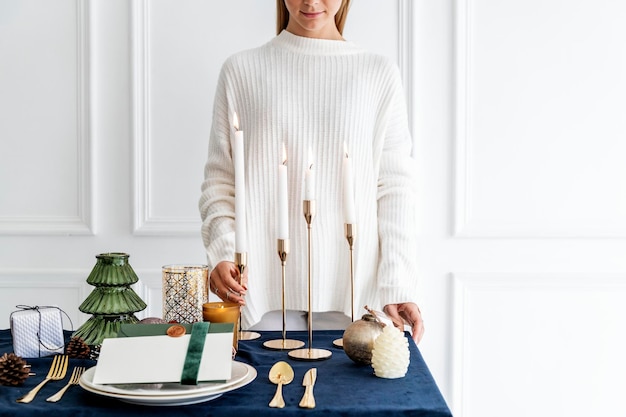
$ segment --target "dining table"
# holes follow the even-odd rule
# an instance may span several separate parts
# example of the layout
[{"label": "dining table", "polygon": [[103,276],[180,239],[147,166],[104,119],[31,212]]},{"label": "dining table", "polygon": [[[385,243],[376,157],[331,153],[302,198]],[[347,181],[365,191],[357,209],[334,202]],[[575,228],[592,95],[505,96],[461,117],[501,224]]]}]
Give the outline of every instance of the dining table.
[{"label": "dining table", "polygon": [[[314,330],[310,341],[308,332],[288,332],[288,338],[305,341],[305,348],[325,349],[333,353],[329,358],[317,361],[292,359],[285,350],[271,350],[264,347],[263,342],[282,338],[282,332],[264,331],[257,340],[241,340],[234,360],[257,372],[254,379],[240,387],[195,404],[135,404],[87,390],[81,385],[71,385],[61,400],[55,403],[45,401],[69,382],[70,370],[63,380],[47,382],[31,403],[17,403],[16,399],[27,393],[44,379],[52,363],[52,357],[25,359],[33,374],[18,386],[0,386],[0,416],[70,416],[74,417],[135,416],[227,416],[236,417],[255,416],[379,416],[383,417],[400,416],[451,417],[451,412],[417,346],[406,332],[411,359],[406,376],[394,379],[387,379],[376,376],[371,365],[358,364],[349,358],[342,349],[334,346],[332,342],[342,336],[342,330]],[[285,408],[268,407],[277,387],[269,378],[270,368],[280,360],[290,364],[294,371],[294,380],[282,386]],[[315,408],[300,408],[299,403],[305,391],[304,376],[311,368],[315,368],[317,376],[312,390],[315,401]],[[10,330],[0,330],[0,356],[13,350]],[[97,365],[97,360],[69,358],[69,369],[80,366],[90,369]],[[68,341],[71,333],[66,331],[65,336]]]}]

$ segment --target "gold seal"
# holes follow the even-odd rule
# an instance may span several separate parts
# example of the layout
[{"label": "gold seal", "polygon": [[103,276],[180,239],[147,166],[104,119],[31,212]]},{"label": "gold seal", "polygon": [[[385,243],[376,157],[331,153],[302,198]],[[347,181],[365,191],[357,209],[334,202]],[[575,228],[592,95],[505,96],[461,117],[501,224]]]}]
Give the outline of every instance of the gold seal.
[{"label": "gold seal", "polygon": [[173,325],[168,328],[166,332],[168,336],[173,337],[179,337],[183,336],[186,332],[186,330],[184,326],[180,325]]}]

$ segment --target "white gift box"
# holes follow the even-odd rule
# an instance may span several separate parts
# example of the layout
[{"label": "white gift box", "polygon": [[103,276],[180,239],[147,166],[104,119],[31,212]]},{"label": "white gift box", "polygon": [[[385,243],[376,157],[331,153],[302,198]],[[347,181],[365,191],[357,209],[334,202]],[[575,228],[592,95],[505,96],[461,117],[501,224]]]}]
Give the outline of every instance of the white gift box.
[{"label": "white gift box", "polygon": [[13,342],[13,349],[15,354],[23,358],[33,358],[49,356],[56,354],[62,354],[64,351],[64,340],[63,329],[62,310],[57,307],[51,306],[42,306],[28,307],[24,306],[22,310],[14,311],[10,316],[10,325]]}]

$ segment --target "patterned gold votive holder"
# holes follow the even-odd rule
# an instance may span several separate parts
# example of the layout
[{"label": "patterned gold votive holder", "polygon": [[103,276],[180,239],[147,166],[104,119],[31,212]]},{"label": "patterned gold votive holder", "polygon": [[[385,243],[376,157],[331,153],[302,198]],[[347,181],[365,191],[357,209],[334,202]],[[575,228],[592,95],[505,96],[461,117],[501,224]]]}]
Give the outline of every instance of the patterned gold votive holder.
[{"label": "patterned gold votive holder", "polygon": [[240,313],[240,306],[238,303],[226,302],[212,302],[203,304],[203,317],[204,321],[215,323],[234,323],[233,334],[233,347],[236,351],[238,347],[238,324]]},{"label": "patterned gold votive holder", "polygon": [[163,309],[163,319],[168,322],[191,323],[202,321],[202,305],[208,301],[208,290],[207,286],[208,272],[208,265],[167,265],[162,267]]}]

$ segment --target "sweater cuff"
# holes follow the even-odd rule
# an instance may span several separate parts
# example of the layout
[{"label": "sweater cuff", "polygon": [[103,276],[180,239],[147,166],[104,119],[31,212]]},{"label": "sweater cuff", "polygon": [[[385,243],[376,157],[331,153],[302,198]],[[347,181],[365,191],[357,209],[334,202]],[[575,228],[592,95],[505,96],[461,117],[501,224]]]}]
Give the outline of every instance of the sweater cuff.
[{"label": "sweater cuff", "polygon": [[209,271],[213,270],[217,264],[223,261],[228,261],[233,262],[234,258],[234,245],[235,233],[231,232],[224,235],[219,238],[212,241],[208,246],[206,250],[207,254],[207,262],[209,267]]}]

